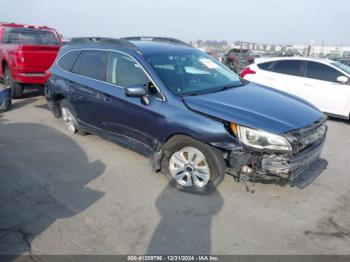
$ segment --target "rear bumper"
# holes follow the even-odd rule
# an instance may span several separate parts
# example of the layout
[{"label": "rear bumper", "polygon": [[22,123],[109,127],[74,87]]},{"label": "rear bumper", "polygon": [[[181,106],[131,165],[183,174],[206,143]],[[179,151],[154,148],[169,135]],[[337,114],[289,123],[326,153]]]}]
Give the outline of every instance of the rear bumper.
[{"label": "rear bumper", "polygon": [[12,75],[12,79],[16,82],[26,84],[44,84],[48,77],[45,73],[46,72],[26,72],[25,70],[21,69],[16,69],[18,70],[13,70]]}]

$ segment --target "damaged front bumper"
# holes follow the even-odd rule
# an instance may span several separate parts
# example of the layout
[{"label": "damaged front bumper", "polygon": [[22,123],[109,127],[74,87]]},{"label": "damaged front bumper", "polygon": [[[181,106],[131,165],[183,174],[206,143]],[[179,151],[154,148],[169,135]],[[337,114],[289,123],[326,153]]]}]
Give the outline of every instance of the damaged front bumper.
[{"label": "damaged front bumper", "polygon": [[283,156],[272,155],[264,156],[261,161],[260,169],[259,171],[265,174],[273,175],[286,180],[293,186],[296,186],[300,188],[303,188],[309,184],[318,177],[321,173],[327,166],[327,161],[320,158],[320,157],[324,143],[324,140],[319,143],[313,145],[306,149],[300,153],[294,156],[282,155]]},{"label": "damaged front bumper", "polygon": [[[288,154],[284,154],[272,152],[258,152],[247,149],[241,145],[237,145],[231,148],[227,158],[227,172],[234,176],[238,181],[257,181],[264,182],[268,181],[283,184],[288,184],[302,188],[308,185],[318,177],[327,166],[327,161],[320,158],[321,153],[325,142],[326,130],[323,137],[304,147],[300,147],[300,143],[305,137],[300,136],[298,142],[297,140],[293,148],[300,148],[300,150]],[[304,132],[305,130],[297,131],[300,132]]]}]

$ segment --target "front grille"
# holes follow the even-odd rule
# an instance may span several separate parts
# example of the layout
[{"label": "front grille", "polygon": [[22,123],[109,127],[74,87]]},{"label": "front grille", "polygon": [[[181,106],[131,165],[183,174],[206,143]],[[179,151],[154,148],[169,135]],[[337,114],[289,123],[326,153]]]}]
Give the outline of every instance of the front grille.
[{"label": "front grille", "polygon": [[324,139],[327,131],[327,127],[325,123],[326,119],[326,117],[325,117],[317,121],[311,125],[301,129],[295,130],[287,134],[286,135],[287,139],[291,142],[293,149],[293,153],[296,154],[301,152],[308,148],[316,143],[318,143]]},{"label": "front grille", "polygon": [[327,126],[324,124],[321,125],[309,132],[305,134],[301,134],[298,140],[299,146],[299,152],[304,150],[305,149],[309,146],[314,144],[314,143],[319,141],[323,139],[325,135],[327,130]]}]

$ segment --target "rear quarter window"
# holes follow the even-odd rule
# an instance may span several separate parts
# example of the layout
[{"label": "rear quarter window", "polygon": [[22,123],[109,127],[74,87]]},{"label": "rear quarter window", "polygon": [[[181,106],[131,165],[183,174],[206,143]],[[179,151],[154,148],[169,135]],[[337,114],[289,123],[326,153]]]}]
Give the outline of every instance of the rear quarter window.
[{"label": "rear quarter window", "polygon": [[71,71],[74,63],[79,55],[80,53],[80,51],[70,51],[64,55],[59,59],[58,64],[61,68],[67,71]]},{"label": "rear quarter window", "polygon": [[89,77],[95,79],[103,81],[106,81],[107,71],[107,67],[108,53],[107,51],[87,50],[85,51],[81,51],[81,52],[78,58],[73,67],[72,72],[81,75]]}]

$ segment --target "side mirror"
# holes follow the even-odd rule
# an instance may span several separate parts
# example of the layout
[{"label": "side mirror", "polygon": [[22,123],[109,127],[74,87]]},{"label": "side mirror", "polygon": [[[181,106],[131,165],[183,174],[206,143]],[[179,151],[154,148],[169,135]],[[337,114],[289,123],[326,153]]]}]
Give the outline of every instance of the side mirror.
[{"label": "side mirror", "polygon": [[144,86],[140,85],[136,85],[134,86],[130,86],[125,88],[125,92],[126,96],[131,97],[139,97],[146,96],[147,94],[147,92]]},{"label": "side mirror", "polygon": [[146,104],[147,105],[149,104],[149,100],[147,97],[147,92],[146,88],[142,85],[133,85],[135,86],[130,86],[125,88],[125,95],[129,97],[137,97],[141,98],[142,103]]},{"label": "side mirror", "polygon": [[340,76],[337,78],[337,82],[342,84],[346,84],[350,81],[349,80],[346,76]]}]

